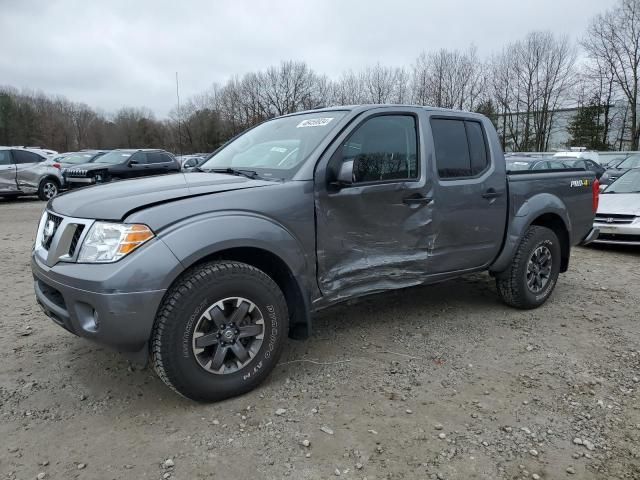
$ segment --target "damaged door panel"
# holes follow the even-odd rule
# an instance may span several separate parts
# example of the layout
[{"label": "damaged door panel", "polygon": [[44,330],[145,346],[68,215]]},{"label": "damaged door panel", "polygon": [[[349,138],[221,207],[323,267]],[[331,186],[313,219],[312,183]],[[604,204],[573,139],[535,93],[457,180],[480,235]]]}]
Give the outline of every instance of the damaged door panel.
[{"label": "damaged door panel", "polygon": [[13,161],[10,150],[0,150],[0,193],[12,193],[17,192],[16,173],[16,167]]},{"label": "damaged door panel", "polygon": [[37,191],[40,181],[42,177],[41,172],[38,166],[44,159],[35,153],[24,150],[17,149],[12,151],[16,167],[16,178],[19,189],[29,191]]},{"label": "damaged door panel", "polygon": [[435,236],[432,223],[431,184],[426,181],[426,166],[420,153],[419,115],[405,111],[403,114],[384,114],[374,113],[361,119],[336,146],[328,167],[329,172],[340,172],[342,177],[319,194],[317,200],[318,280],[323,295],[340,298],[360,293],[418,284],[429,270],[429,259]]}]

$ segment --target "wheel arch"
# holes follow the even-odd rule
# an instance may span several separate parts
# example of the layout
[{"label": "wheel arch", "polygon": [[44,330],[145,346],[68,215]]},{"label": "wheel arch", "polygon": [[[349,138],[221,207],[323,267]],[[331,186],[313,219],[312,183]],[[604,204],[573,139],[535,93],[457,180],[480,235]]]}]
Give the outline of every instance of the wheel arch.
[{"label": "wheel arch", "polygon": [[[189,269],[211,261],[220,260],[238,261],[255,267],[262,271],[272,278],[283,292],[289,312],[289,337],[297,339],[305,339],[311,334],[311,322],[308,296],[294,275],[290,267],[281,257],[266,249],[255,247],[231,247],[211,253],[199,259],[189,266]],[[173,281],[178,281],[179,277]]]},{"label": "wheel arch", "polygon": [[48,180],[52,180],[53,181],[57,184],[58,188],[60,188],[62,183],[61,182],[55,175],[51,174],[45,174],[40,180],[38,184],[38,188],[39,187],[43,184],[42,183]]},{"label": "wheel arch", "polygon": [[272,277],[284,293],[289,311],[290,323],[290,336],[294,338],[305,338],[310,334],[311,326],[310,310],[313,281],[315,277],[314,265],[305,253],[305,249],[299,239],[288,229],[270,218],[246,212],[232,211],[191,217],[169,227],[158,236],[165,243],[182,265],[183,270],[167,279],[168,288],[189,269],[196,265],[213,260],[235,260],[254,266]]},{"label": "wheel arch", "polygon": [[566,205],[555,195],[544,193],[535,196],[523,203],[515,215],[510,217],[503,249],[489,269],[492,274],[497,274],[506,270],[511,262],[526,231],[532,225],[541,226],[551,229],[558,237],[561,247],[561,272],[567,271],[569,263],[571,242],[571,223]]},{"label": "wheel arch", "polygon": [[532,221],[529,226],[540,226],[548,228],[554,232],[560,242],[561,258],[560,272],[566,272],[569,264],[570,250],[570,237],[568,228],[561,217],[555,213],[546,213],[539,216]]}]

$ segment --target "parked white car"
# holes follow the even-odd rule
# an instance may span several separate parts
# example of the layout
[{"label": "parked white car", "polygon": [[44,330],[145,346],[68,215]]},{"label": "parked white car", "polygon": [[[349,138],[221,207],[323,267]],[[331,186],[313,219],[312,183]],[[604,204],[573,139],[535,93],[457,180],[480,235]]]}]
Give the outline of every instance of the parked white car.
[{"label": "parked white car", "polygon": [[555,157],[559,157],[581,159],[585,159],[592,160],[600,165],[600,157],[598,151],[575,151],[571,150],[573,151],[558,152],[553,155]]},{"label": "parked white car", "polygon": [[622,244],[627,245],[640,245],[640,169],[634,169],[628,171],[611,184],[601,193],[598,208],[594,222],[594,228],[598,228],[600,232],[594,243]]}]

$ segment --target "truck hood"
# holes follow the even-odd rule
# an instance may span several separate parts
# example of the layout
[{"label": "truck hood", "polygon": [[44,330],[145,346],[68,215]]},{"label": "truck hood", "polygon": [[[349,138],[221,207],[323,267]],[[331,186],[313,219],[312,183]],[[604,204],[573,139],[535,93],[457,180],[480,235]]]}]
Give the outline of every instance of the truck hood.
[{"label": "truck hood", "polygon": [[636,193],[621,194],[607,193],[600,194],[598,209],[598,214],[616,214],[640,216],[640,194]]},{"label": "truck hood", "polygon": [[226,174],[199,173],[174,174],[119,181],[106,184],[88,187],[66,193],[53,198],[47,208],[62,215],[80,218],[111,220],[122,220],[131,212],[151,205],[155,205],[190,197],[243,189],[272,186],[277,184],[271,181],[256,180]]}]

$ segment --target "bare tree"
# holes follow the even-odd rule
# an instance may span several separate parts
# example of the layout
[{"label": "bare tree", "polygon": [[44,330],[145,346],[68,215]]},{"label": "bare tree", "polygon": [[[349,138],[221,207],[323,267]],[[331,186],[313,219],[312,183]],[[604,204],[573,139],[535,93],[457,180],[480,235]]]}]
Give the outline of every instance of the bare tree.
[{"label": "bare tree", "polygon": [[625,95],[629,105],[629,117],[631,136],[631,150],[637,150],[639,133],[637,116],[638,98],[638,90],[640,79],[640,0],[621,0],[618,6],[613,9],[595,17],[589,26],[586,38],[582,42],[590,57],[598,62],[612,73],[616,83]]},{"label": "bare tree", "polygon": [[447,108],[468,109],[472,111],[477,102],[480,91],[479,87],[482,76],[482,65],[478,58],[475,47],[471,47],[468,51],[464,52],[456,50],[451,51],[443,49],[433,53],[422,52],[413,66],[412,73],[412,98],[415,103]]},{"label": "bare tree", "polygon": [[508,46],[492,60],[493,74],[490,83],[499,111],[498,125],[503,136],[503,146],[508,145],[515,150],[535,150],[544,151],[548,149],[557,109],[567,101],[577,53],[566,37],[556,37],[550,32],[531,32],[524,39]]}]

